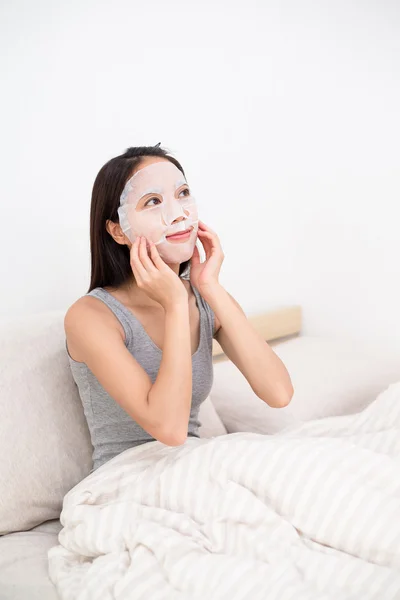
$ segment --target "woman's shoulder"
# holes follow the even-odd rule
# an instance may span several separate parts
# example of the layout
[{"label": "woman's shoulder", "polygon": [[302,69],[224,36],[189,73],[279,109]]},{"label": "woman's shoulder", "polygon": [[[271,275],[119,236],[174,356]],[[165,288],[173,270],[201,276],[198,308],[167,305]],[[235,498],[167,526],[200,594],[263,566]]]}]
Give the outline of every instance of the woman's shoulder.
[{"label": "woman's shoulder", "polygon": [[67,310],[65,316],[64,321],[67,321],[71,325],[91,315],[104,314],[109,313],[105,304],[94,295],[86,294],[77,299]]},{"label": "woman's shoulder", "polygon": [[[106,304],[94,295],[85,294],[76,300],[67,310],[64,317],[64,329],[70,353],[73,352],[71,345],[78,346],[76,340],[83,335],[86,335],[100,326],[102,329],[107,328],[118,329],[123,340],[125,340],[125,332],[120,322]],[[74,354],[76,360],[79,360],[79,348],[76,346]]]}]

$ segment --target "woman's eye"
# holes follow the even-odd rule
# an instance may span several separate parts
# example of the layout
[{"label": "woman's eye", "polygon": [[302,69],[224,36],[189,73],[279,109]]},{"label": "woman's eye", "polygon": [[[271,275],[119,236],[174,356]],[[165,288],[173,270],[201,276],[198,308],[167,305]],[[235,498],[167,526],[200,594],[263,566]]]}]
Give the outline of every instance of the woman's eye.
[{"label": "woman's eye", "polygon": [[180,192],[179,195],[180,197],[183,193],[184,196],[190,196],[190,190],[187,188],[186,188]]},{"label": "woman's eye", "polygon": [[160,203],[161,203],[160,199],[156,197],[153,197],[146,201],[144,206],[155,206]]}]

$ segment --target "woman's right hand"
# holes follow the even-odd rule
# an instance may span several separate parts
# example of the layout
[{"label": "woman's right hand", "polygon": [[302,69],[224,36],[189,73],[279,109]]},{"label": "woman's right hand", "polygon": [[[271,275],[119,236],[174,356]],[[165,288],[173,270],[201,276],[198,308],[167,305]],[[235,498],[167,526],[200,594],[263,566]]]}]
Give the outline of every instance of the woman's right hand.
[{"label": "woman's right hand", "polygon": [[[150,241],[146,241],[146,237],[138,237],[132,245],[130,251],[130,263],[137,285],[141,289],[151,298],[162,305],[165,310],[169,309],[173,306],[180,303],[187,303],[188,299],[186,288],[177,274],[162,260],[154,243]],[[149,252],[147,248],[147,242],[149,245]]]}]

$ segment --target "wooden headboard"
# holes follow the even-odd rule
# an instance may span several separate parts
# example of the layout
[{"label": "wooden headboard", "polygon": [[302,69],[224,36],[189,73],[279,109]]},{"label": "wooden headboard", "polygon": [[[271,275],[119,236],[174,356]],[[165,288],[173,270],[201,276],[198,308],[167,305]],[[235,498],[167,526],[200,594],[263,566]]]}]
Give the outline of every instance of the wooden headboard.
[{"label": "wooden headboard", "polygon": [[[265,312],[257,315],[247,317],[254,327],[264,338],[268,342],[272,342],[280,339],[297,335],[300,333],[302,324],[302,314],[300,306],[292,306]],[[223,350],[217,341],[213,339],[213,359],[221,359],[225,357]]]}]

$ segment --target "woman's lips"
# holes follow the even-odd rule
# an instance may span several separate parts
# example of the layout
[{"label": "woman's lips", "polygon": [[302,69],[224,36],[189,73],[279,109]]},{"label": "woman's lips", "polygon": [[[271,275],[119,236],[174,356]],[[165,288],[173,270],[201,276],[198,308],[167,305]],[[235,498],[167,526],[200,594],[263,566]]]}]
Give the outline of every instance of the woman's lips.
[{"label": "woman's lips", "polygon": [[167,241],[176,242],[186,241],[189,239],[193,229],[193,227],[190,228],[186,230],[172,235],[166,236]]}]

